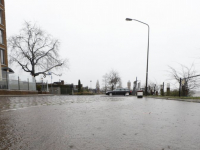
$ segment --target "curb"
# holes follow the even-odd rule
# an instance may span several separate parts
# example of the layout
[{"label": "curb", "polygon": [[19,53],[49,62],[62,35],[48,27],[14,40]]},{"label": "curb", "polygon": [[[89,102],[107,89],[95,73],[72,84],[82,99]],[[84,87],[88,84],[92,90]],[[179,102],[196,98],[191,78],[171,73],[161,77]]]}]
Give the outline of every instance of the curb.
[{"label": "curb", "polygon": [[147,97],[149,98],[160,99],[169,100],[173,100],[180,101],[189,102],[200,103],[200,98],[199,100],[193,99],[182,99],[170,98],[166,98],[162,97],[164,98],[160,97],[159,98],[157,97]]},{"label": "curb", "polygon": [[0,97],[34,97],[47,96],[54,96],[54,94],[35,94],[33,95],[0,95]]}]

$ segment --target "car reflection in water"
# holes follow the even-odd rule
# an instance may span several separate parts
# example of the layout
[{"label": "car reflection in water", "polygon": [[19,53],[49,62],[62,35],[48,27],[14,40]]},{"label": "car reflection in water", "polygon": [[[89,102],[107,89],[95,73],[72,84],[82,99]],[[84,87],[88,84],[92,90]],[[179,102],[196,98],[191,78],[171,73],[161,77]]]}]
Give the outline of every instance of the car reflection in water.
[{"label": "car reflection in water", "polygon": [[114,89],[116,90],[106,92],[106,95],[112,96],[113,95],[122,95],[126,96],[127,94],[127,96],[132,94],[132,91],[128,89],[124,88],[117,88],[119,89]]}]

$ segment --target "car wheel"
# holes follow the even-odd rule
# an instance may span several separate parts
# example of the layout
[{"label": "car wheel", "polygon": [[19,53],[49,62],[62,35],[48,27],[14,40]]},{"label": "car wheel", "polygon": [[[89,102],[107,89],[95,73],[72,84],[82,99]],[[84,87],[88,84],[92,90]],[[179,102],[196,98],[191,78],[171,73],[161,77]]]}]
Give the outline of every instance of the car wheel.
[{"label": "car wheel", "polygon": [[112,93],[109,93],[109,96],[112,96]]}]

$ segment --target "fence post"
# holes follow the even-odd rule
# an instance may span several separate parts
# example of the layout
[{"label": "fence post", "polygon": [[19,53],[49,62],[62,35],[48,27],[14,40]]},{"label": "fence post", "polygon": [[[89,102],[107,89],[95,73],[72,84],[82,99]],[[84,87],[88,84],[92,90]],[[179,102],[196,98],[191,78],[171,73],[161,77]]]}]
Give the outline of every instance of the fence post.
[{"label": "fence post", "polygon": [[48,84],[48,80],[47,83],[47,92],[49,92]]},{"label": "fence post", "polygon": [[164,91],[164,81],[163,84],[163,96],[165,96]]},{"label": "fence post", "polygon": [[20,86],[19,75],[18,78],[18,90],[20,90]]},{"label": "fence post", "polygon": [[8,70],[6,70],[6,76],[7,88],[8,90]]},{"label": "fence post", "polygon": [[167,83],[167,96],[170,96],[170,83]]},{"label": "fence post", "polygon": [[182,79],[180,77],[180,81],[179,90],[179,98],[181,95],[181,81]]},{"label": "fence post", "polygon": [[33,79],[35,83],[35,89],[37,92],[37,82],[35,78]]},{"label": "fence post", "polygon": [[28,92],[29,90],[29,77],[28,79]]}]

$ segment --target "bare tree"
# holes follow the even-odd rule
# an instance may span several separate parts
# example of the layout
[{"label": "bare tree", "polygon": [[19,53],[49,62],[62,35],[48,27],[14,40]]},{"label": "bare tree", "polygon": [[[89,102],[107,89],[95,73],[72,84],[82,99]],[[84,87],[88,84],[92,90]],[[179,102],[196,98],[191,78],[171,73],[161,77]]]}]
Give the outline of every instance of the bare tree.
[{"label": "bare tree", "polygon": [[19,35],[16,35],[9,38],[8,43],[10,51],[10,63],[16,63],[20,65],[25,72],[30,72],[31,75],[35,77],[41,74],[45,77],[48,72],[51,72],[57,75],[60,73],[54,73],[55,69],[60,69],[64,67],[66,67],[67,60],[63,60],[59,58],[59,54],[58,54],[60,42],[56,39],[53,39],[50,35],[46,33],[40,28],[35,25],[31,25],[31,23],[27,22],[25,22],[25,24],[21,31]]},{"label": "bare tree", "polygon": [[117,88],[122,88],[122,82],[120,78]]},{"label": "bare tree", "polygon": [[107,81],[108,85],[112,91],[113,90],[114,90],[115,87],[116,89],[117,85],[119,85],[121,82],[120,83],[121,79],[118,72],[114,70],[112,70],[108,73],[110,74],[107,74]]},{"label": "bare tree", "polygon": [[187,92],[186,95],[190,95],[192,89],[193,90],[200,86],[199,81],[200,80],[196,77],[199,77],[200,75],[198,75],[195,69],[194,64],[193,64],[189,67],[188,67],[184,65],[180,64],[181,68],[180,70],[176,70],[176,69],[170,66],[169,67],[170,71],[169,72],[173,80],[174,79],[180,86],[180,78],[182,82],[181,85],[183,86],[181,87],[185,89],[183,90]]}]

